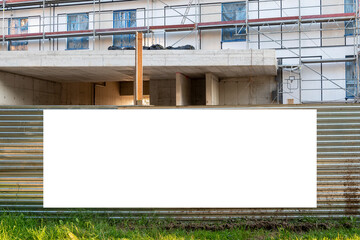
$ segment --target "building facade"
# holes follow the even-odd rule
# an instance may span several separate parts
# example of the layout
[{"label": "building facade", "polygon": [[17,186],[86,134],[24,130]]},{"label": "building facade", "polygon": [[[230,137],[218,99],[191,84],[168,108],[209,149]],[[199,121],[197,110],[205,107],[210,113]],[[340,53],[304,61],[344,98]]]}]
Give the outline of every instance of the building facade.
[{"label": "building facade", "polygon": [[[143,45],[154,48],[144,51],[144,86],[145,104],[164,106],[181,105],[236,105],[288,103],[357,102],[359,97],[358,32],[358,0],[250,0],[246,1],[180,0],[159,0],[119,1],[96,0],[90,1],[8,0],[2,2],[1,37],[0,81],[2,85],[0,104],[44,104],[129,105],[133,104],[134,59],[135,32],[144,33]],[[155,50],[161,46],[166,49]]]}]

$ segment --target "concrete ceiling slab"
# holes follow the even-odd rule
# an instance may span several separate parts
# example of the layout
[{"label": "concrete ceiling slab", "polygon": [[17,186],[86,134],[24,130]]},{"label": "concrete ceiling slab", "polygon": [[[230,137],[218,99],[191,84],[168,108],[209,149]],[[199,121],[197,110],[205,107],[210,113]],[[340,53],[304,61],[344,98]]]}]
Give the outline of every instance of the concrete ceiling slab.
[{"label": "concrete ceiling slab", "polygon": [[[80,51],[58,52],[48,52],[2,52],[2,56],[0,60],[0,71],[8,72],[41,79],[59,82],[94,82],[117,81],[133,81],[135,74],[135,58],[134,51]],[[158,51],[144,51],[143,60],[145,80],[154,79],[175,79],[175,75],[178,71],[191,78],[200,78],[204,77],[206,73],[213,73],[221,78],[269,75],[275,76],[277,71],[277,62],[274,50],[218,50],[214,51],[200,50],[160,50]]]}]

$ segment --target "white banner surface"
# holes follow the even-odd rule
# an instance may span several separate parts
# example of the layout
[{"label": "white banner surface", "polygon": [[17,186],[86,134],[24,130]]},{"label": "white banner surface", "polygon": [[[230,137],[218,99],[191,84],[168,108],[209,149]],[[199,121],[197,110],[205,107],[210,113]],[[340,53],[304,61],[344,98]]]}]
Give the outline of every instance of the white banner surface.
[{"label": "white banner surface", "polygon": [[316,207],[316,173],[316,110],[285,110],[193,109],[125,109],[121,110],[44,110],[44,208],[312,208]]}]

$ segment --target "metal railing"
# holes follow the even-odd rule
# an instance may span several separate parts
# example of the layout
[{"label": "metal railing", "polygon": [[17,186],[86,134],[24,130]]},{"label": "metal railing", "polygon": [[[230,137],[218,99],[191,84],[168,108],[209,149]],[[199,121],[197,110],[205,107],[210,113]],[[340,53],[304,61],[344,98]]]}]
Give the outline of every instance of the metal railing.
[{"label": "metal railing", "polygon": [[[127,9],[128,3],[118,3],[119,9],[109,9],[107,2],[93,0],[81,3],[88,17],[86,21],[71,22],[78,31],[68,31],[72,28],[68,22],[68,13],[60,5],[69,6],[65,1],[56,6],[45,0],[38,3],[43,9],[43,15],[27,15],[26,7],[14,5],[7,7],[6,0],[2,6],[3,13],[2,20],[2,49],[7,50],[10,44],[23,41],[34,49],[45,50],[65,50],[68,37],[87,37],[87,48],[97,50],[104,48],[104,43],[114,36],[132,34],[138,31],[144,31],[144,45],[160,44],[166,46],[182,45],[189,44],[185,40],[192,36],[191,44],[195,45],[195,49],[201,49],[201,42],[200,33],[213,29],[231,29],[234,40],[240,48],[255,49],[273,48],[286,52],[297,59],[296,65],[300,69],[298,78],[299,84],[299,95],[294,97],[303,103],[302,92],[308,89],[302,89],[302,69],[306,69],[317,73],[319,77],[318,81],[326,81],[332,83],[332,87],[354,95],[354,101],[359,101],[359,80],[358,37],[359,33],[358,18],[359,14],[358,1],[354,4],[334,3],[324,3],[320,5],[305,5],[299,1],[291,1],[292,6],[287,6],[288,2],[277,0],[243,1],[242,9],[224,10],[223,5],[218,3],[200,3],[196,0],[192,5],[186,2],[182,5],[172,6],[165,3],[163,8],[151,8],[150,3],[145,6],[136,9],[136,18],[129,18],[127,14],[120,20],[113,19],[116,13]],[[353,93],[339,84],[330,77],[314,69],[312,65],[301,61],[306,56],[303,49],[312,48],[319,48],[324,58],[333,59],[335,63],[337,59],[326,52],[322,47],[352,47],[354,58],[357,91]],[[27,17],[27,28],[22,32],[23,27],[10,25],[16,18],[8,13],[15,13],[16,17]],[[229,23],[224,20],[225,15],[243,16],[244,18],[234,23]],[[133,22],[136,28],[127,27],[127,22]],[[221,46],[232,42],[222,39]],[[284,37],[287,33],[291,37]],[[77,7],[73,2],[71,6]],[[50,12],[44,10],[50,8]],[[338,64],[344,64],[340,60]]]}]

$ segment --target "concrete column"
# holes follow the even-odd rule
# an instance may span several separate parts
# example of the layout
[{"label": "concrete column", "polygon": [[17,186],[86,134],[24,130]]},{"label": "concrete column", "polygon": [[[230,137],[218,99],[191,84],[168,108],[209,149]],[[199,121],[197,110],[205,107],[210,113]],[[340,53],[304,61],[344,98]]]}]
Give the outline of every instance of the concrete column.
[{"label": "concrete column", "polygon": [[219,98],[220,93],[219,82],[219,78],[215,75],[212,73],[207,73],[206,76],[206,105],[219,105],[219,101],[220,97]]},{"label": "concrete column", "polygon": [[178,106],[182,106],[191,105],[191,79],[180,73],[176,73],[176,105]]}]

